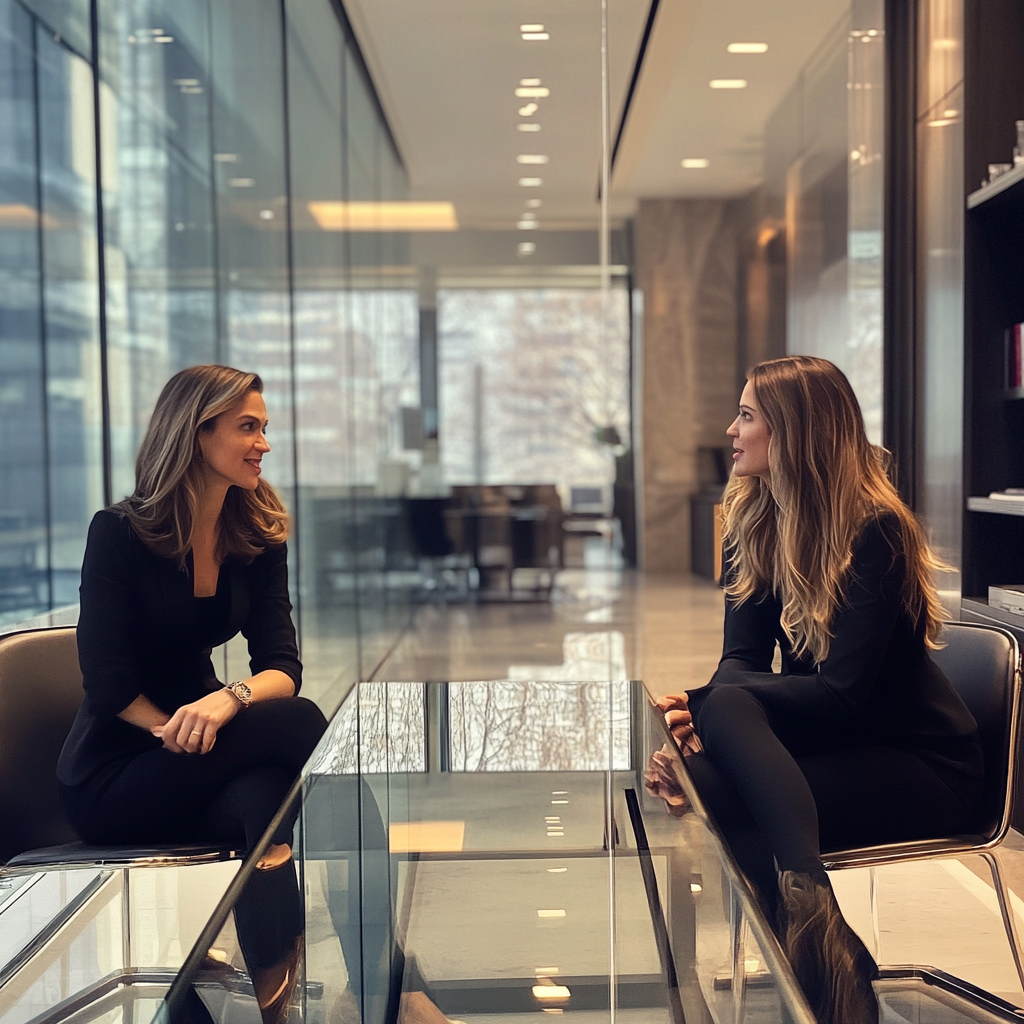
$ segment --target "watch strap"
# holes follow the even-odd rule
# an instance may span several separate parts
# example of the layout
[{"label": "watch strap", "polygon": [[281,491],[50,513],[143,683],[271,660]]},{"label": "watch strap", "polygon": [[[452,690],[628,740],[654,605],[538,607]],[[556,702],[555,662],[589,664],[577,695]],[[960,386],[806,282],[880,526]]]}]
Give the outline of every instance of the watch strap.
[{"label": "watch strap", "polygon": [[252,693],[251,688],[241,681],[236,681],[229,684],[225,685],[224,689],[229,690],[243,708],[247,708],[252,702]]}]

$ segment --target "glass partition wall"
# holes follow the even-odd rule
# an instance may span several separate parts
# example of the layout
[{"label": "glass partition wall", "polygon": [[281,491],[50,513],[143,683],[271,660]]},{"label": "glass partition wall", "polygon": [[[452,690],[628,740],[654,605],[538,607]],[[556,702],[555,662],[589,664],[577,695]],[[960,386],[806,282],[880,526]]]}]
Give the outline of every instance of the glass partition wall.
[{"label": "glass partition wall", "polygon": [[[192,364],[220,362],[259,372],[265,383],[272,451],[264,466],[293,516],[290,571],[309,694],[331,711],[342,694],[337,688],[369,673],[401,629],[421,580],[408,536],[393,464],[411,460],[401,441],[401,409],[420,406],[416,277],[405,231],[380,222],[379,210],[407,199],[406,174],[357,46],[330,0],[309,3],[130,0],[60,3],[3,0],[0,9],[0,377],[0,417],[7,440],[0,455],[0,628],[75,601],[88,521],[97,509],[133,491],[136,450],[160,388],[173,373]],[[224,651],[226,678],[245,650]]]}]

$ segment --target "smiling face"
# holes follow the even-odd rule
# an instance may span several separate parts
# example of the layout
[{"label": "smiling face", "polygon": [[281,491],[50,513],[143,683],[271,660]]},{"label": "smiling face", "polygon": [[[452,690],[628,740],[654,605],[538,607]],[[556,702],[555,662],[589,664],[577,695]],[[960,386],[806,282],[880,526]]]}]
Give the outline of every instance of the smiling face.
[{"label": "smiling face", "polygon": [[251,390],[238,404],[216,417],[211,430],[200,430],[199,440],[204,459],[204,468],[208,486],[226,489],[232,485],[255,491],[260,477],[260,460],[272,449],[264,434],[267,423],[266,407],[262,394]]},{"label": "smiling face", "polygon": [[770,484],[769,453],[770,431],[757,403],[752,382],[748,380],[740,398],[739,413],[726,432],[733,440],[734,476],[757,476]]}]

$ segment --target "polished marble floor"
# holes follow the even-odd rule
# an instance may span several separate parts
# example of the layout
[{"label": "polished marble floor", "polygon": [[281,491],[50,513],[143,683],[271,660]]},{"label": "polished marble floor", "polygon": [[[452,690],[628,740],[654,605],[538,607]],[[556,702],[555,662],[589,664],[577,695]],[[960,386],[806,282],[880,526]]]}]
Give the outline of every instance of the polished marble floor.
[{"label": "polished marble floor", "polygon": [[642,678],[651,690],[662,694],[707,683],[720,657],[723,608],[722,593],[714,583],[695,576],[662,576],[611,569],[579,569],[560,572],[551,603],[430,604],[418,609],[413,630],[406,634],[378,670],[376,678],[395,680],[468,680],[514,678],[612,679]]}]

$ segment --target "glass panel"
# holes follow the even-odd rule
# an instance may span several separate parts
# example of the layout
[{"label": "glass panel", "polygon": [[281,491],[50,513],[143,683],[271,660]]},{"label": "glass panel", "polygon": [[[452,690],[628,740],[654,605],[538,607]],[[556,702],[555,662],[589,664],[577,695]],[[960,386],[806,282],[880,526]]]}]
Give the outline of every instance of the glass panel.
[{"label": "glass panel", "polygon": [[299,551],[301,571],[298,581],[303,610],[302,648],[306,694],[332,709],[341,699],[336,688],[357,678],[359,654],[356,619],[353,521],[350,486],[349,401],[346,382],[349,372],[345,315],[349,260],[348,237],[344,232],[320,230],[310,208],[316,202],[341,202],[344,196],[344,137],[335,127],[343,124],[343,38],[330,2],[287,4],[290,167],[292,198],[296,415],[299,535],[291,551]]},{"label": "glass panel", "polygon": [[106,272],[108,396],[111,424],[111,492],[115,501],[134,491],[134,458],[160,389],[173,374],[192,364],[216,362],[213,196],[210,185],[212,84],[210,75],[207,6],[203,0],[166,3],[159,0],[98,0],[101,35],[101,123]]},{"label": "glass panel", "polygon": [[945,606],[955,618],[961,599],[960,556],[962,541],[963,484],[963,438],[962,421],[964,386],[963,229],[964,172],[963,167],[963,0],[930,0],[919,8],[918,171],[917,211],[918,229],[918,285],[920,296],[920,348],[923,370],[922,484],[918,511],[928,524],[931,545],[955,571],[941,576],[940,593]]},{"label": "glass panel", "polygon": [[48,507],[44,386],[40,203],[37,152],[38,113],[34,59],[35,31],[30,16],[14,0],[0,0],[0,100],[6,113],[0,139],[0,363],[4,369],[0,390],[0,430],[7,440],[0,450],[0,625],[46,610],[50,605],[49,564],[47,546]]},{"label": "glass panel", "polygon": [[35,32],[38,74],[40,183],[41,196],[44,345],[49,484],[50,605],[64,605],[76,602],[87,528],[93,513],[103,506],[102,418],[97,251],[95,132],[92,71],[84,59],[66,48],[40,25]]},{"label": "glass panel", "polygon": [[883,129],[885,105],[883,5],[877,0],[852,0],[832,30],[811,52],[790,90],[767,120],[765,129],[766,213],[776,216],[775,227],[784,223],[787,254],[786,351],[825,357],[836,363],[848,375],[861,404],[870,440],[881,444],[882,306]]}]

